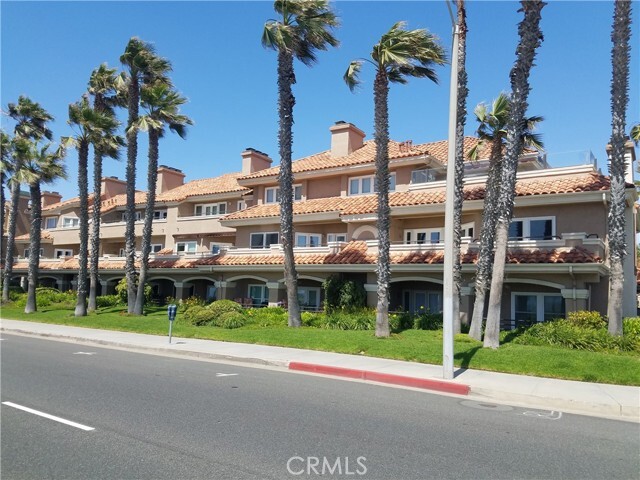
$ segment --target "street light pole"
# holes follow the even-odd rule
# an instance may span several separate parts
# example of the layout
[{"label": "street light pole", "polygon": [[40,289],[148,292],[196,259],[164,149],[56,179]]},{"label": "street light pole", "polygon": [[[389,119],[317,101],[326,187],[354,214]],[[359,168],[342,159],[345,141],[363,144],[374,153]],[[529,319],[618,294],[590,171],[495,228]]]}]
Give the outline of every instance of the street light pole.
[{"label": "street light pole", "polygon": [[444,232],[443,311],[443,379],[454,379],[453,322],[454,284],[453,274],[454,266],[454,196],[455,160],[458,84],[457,78],[458,62],[459,26],[454,20],[448,0],[447,5],[450,13],[453,26],[453,40],[451,68],[449,119],[448,144],[448,158],[446,180],[445,223]]}]

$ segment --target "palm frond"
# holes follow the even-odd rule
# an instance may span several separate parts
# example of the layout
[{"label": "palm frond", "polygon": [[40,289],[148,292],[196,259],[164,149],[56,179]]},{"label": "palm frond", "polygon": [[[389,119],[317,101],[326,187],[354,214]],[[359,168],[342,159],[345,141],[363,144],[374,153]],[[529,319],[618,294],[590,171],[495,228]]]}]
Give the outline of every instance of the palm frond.
[{"label": "palm frond", "polygon": [[355,60],[350,63],[348,68],[343,77],[344,81],[352,92],[354,91],[356,87],[361,83],[358,77],[361,70],[363,64],[363,60]]}]

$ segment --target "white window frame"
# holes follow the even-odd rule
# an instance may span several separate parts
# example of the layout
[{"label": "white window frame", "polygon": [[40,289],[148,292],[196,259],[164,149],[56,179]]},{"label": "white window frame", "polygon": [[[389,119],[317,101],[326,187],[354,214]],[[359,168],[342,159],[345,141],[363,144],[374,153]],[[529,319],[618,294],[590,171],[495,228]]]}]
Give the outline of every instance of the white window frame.
[{"label": "white window frame", "polygon": [[[280,203],[280,189],[279,185],[274,187],[265,187],[264,204]],[[293,184],[293,200],[294,202],[302,200],[302,184]]]},{"label": "white window frame", "polygon": [[[435,171],[430,168],[423,168],[421,169],[416,169],[411,171],[411,176],[410,183],[413,185],[419,185],[424,184],[435,181]],[[414,182],[414,174],[417,174],[418,172],[422,173],[423,171],[427,181]]]},{"label": "white window frame", "polygon": [[[376,177],[373,173],[369,175],[354,177],[349,177],[348,182],[348,196],[370,195],[377,192]],[[396,173],[392,172],[389,176],[389,183],[390,181],[389,190],[390,192],[394,192],[396,188]],[[363,189],[362,186],[365,180],[369,180],[370,190],[367,192],[362,192]],[[357,188],[355,192],[352,187],[352,182],[357,182]]]},{"label": "white window frame", "polygon": [[212,254],[219,254],[221,249],[221,247],[219,244],[212,242],[210,242],[209,249]]},{"label": "white window frame", "polygon": [[[298,297],[300,306],[308,308],[310,307],[314,310],[319,309],[321,302],[321,287],[311,287],[303,286],[298,288]],[[313,305],[309,304],[309,292],[312,291],[316,293],[317,303]]]},{"label": "white window frame", "polygon": [[[250,248],[257,249],[266,248],[270,248],[271,245],[274,245],[279,243],[280,239],[279,233],[277,232],[255,232],[250,234],[250,242],[249,244]],[[253,240],[252,242],[253,237],[258,235],[262,235],[263,239],[263,246],[259,247],[254,247],[253,244]],[[269,244],[270,245],[266,245],[267,241],[267,235],[277,235],[278,241],[278,242]]]},{"label": "white window frame", "polygon": [[[24,251],[24,257],[22,258],[29,258],[29,256],[30,248],[26,248]],[[43,257],[44,255],[44,248],[40,248],[40,257]]]},{"label": "white window frame", "polygon": [[154,220],[166,220],[167,218],[168,213],[167,209],[163,209],[159,210],[154,210],[153,217]]},{"label": "white window frame", "polygon": [[[295,247],[318,247],[322,245],[322,234],[316,233],[295,233]],[[312,238],[317,238],[316,245],[311,245]],[[299,240],[304,238],[304,245],[299,245]]]},{"label": "white window frame", "polygon": [[[522,230],[522,240],[527,241],[531,240],[536,241],[545,239],[532,239],[530,234],[531,230],[531,221],[544,221],[551,220],[552,224],[551,229],[551,237],[554,237],[556,234],[556,216],[541,216],[539,217],[529,217],[513,218],[510,223],[509,227],[515,222],[522,222],[523,227]],[[520,237],[509,237],[509,241],[518,241]]]},{"label": "white window frame", "polygon": [[243,210],[247,208],[247,205],[245,200],[238,200],[237,203],[237,211],[239,211]]},{"label": "white window frame", "polygon": [[[417,244],[435,244],[442,243],[443,239],[443,228],[420,228],[416,229],[404,229],[403,243],[412,245]],[[438,233],[438,242],[433,242],[431,237],[433,233]],[[420,234],[425,234],[425,240],[421,242],[418,242],[418,238]]]},{"label": "white window frame", "polygon": [[126,249],[124,248],[120,248],[119,251],[118,256],[121,257],[125,257],[126,255]]},{"label": "white window frame", "polygon": [[[537,297],[536,302],[536,322],[545,322],[544,297],[563,297],[561,293],[547,292],[511,292],[511,319],[516,320],[516,304],[515,300],[516,296],[533,296]],[[565,303],[565,315],[566,313],[566,301]]]},{"label": "white window frame", "polygon": [[[342,242],[347,242],[348,234],[346,233],[330,233],[328,234],[327,235],[327,243]],[[341,241],[340,237],[344,237]]]},{"label": "white window frame", "polygon": [[[429,313],[434,314],[442,313],[443,301],[443,291],[431,290],[409,289],[411,290],[403,290],[402,295],[402,302],[407,311],[414,313],[421,313],[420,308],[416,304],[416,294],[424,294],[427,305],[429,306],[430,296],[436,296],[437,302],[439,309],[438,311],[433,311],[429,310]],[[409,305],[406,304],[407,294],[409,297]],[[427,308],[421,311],[426,312]]]},{"label": "white window frame", "polygon": [[[196,253],[197,249],[197,241],[193,240],[191,241],[186,241],[176,242],[176,244],[175,249],[176,253],[183,253],[187,254],[192,253]],[[189,246],[193,246],[193,249],[190,249]],[[181,245],[183,248],[183,250],[180,250]]]},{"label": "white window frame", "polygon": [[[137,222],[142,220],[143,218],[143,212],[139,210],[136,210],[134,215],[135,219],[134,221]],[[126,222],[126,212],[123,212],[122,215],[122,221],[125,222]]]},{"label": "white window frame", "polygon": [[[194,216],[211,217],[226,215],[227,211],[227,202],[215,202],[217,203],[200,204],[194,205]],[[198,213],[198,209],[200,209],[200,213]],[[207,214],[207,210],[209,211]]]},{"label": "white window frame", "polygon": [[54,254],[54,258],[58,258],[71,257],[73,256],[73,250],[71,249],[55,249]]},{"label": "white window frame", "polygon": [[163,244],[159,244],[151,244],[150,247],[150,252],[152,253],[156,253],[162,250],[163,248]]},{"label": "white window frame", "polygon": [[[58,218],[59,217],[46,217],[45,220],[45,230],[49,230],[57,228]],[[52,226],[49,225],[50,220],[54,222],[54,225]]]},{"label": "white window frame", "polygon": [[77,217],[62,217],[62,228],[78,228],[79,226],[79,218]]},{"label": "white window frame", "polygon": [[268,287],[264,284],[249,284],[247,288],[247,297],[254,299],[251,295],[251,291],[252,287],[260,288],[261,292],[261,297],[257,299],[258,301],[256,304],[254,301],[254,305],[260,306],[269,300]]},{"label": "white window frame", "polygon": [[[475,222],[469,222],[471,223],[462,224],[461,227],[461,237],[464,238],[471,238],[471,239],[475,238],[475,232],[476,234],[475,226]],[[469,231],[472,230],[472,232]]]}]

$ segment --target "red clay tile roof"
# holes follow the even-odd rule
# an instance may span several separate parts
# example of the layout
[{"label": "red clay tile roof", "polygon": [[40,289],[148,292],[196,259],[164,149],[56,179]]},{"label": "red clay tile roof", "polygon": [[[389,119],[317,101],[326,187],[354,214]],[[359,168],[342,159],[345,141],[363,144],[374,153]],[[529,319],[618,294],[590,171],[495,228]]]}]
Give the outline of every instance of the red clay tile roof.
[{"label": "red clay tile roof", "polygon": [[[26,233],[15,237],[15,241],[20,242],[26,241],[29,242],[30,240],[30,233]],[[53,236],[49,231],[45,230],[41,230],[41,240],[53,240]]]},{"label": "red clay tile roof", "polygon": [[[516,186],[516,196],[524,196],[609,190],[609,178],[595,172],[585,174],[548,177],[542,177],[519,180]],[[347,197],[333,197],[294,202],[293,207],[294,215],[317,213],[337,212],[341,215],[351,215],[373,213],[377,210],[377,195],[372,195]],[[445,188],[439,188],[420,191],[408,192],[392,192],[389,196],[389,203],[391,207],[399,207],[445,203]],[[256,218],[279,217],[279,204],[263,204],[229,214],[221,221]],[[485,184],[466,186],[464,190],[465,201],[484,199]]]},{"label": "red clay tile roof", "polygon": [[238,184],[237,179],[243,174],[239,173],[229,173],[218,177],[195,180],[160,194],[156,197],[156,201],[160,202],[167,201],[182,201],[188,197],[237,192],[246,192],[251,190]]}]

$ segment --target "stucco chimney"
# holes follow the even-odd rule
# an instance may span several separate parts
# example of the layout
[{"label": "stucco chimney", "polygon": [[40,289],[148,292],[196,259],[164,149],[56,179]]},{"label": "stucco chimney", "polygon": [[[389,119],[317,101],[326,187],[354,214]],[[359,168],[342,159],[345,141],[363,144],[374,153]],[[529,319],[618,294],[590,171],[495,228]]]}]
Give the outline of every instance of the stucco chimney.
[{"label": "stucco chimney", "polygon": [[157,172],[158,173],[156,189],[156,194],[162,193],[180,186],[184,184],[185,174],[180,170],[176,168],[164,165],[160,165]]},{"label": "stucco chimney", "polygon": [[108,177],[103,177],[101,180],[101,195],[103,199],[113,198],[114,196],[126,193],[126,182],[117,178],[116,176],[112,176]]},{"label": "stucco chimney", "polygon": [[331,135],[331,157],[339,157],[348,155],[362,147],[365,136],[365,133],[354,125],[350,123],[342,121],[338,121],[334,125],[330,127]]},{"label": "stucco chimney", "polygon": [[[631,140],[627,140],[625,144],[625,152],[624,156],[625,160],[625,181],[628,183],[634,184],[634,163],[636,160],[635,148],[635,144]],[[611,161],[611,145],[607,143],[606,149],[608,157],[607,163],[610,171]]]},{"label": "stucco chimney", "polygon": [[266,169],[271,167],[272,159],[265,153],[250,147],[241,153],[242,159],[242,175],[248,175],[255,172]]},{"label": "stucco chimney", "polygon": [[58,192],[44,191],[41,194],[41,199],[42,207],[46,207],[53,204],[58,203],[61,201],[62,197]]}]

